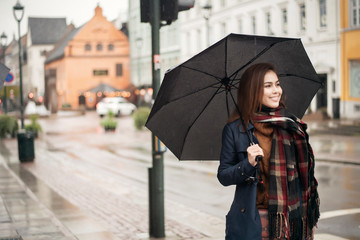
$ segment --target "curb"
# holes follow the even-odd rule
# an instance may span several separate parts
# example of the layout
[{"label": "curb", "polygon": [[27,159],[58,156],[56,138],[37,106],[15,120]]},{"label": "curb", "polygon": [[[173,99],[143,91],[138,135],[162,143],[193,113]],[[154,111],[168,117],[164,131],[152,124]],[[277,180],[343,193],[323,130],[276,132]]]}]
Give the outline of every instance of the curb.
[{"label": "curb", "polygon": [[322,159],[315,159],[315,161],[327,163],[342,164],[351,165],[355,165],[360,166],[360,162],[357,162],[349,160],[338,160]]}]

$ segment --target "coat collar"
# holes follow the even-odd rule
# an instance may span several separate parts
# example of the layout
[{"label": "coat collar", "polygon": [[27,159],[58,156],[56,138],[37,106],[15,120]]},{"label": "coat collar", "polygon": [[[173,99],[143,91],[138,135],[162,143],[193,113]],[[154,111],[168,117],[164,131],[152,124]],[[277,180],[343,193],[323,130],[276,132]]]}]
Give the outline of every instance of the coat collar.
[{"label": "coat collar", "polygon": [[[247,127],[247,131],[252,131],[254,129],[254,125],[253,124],[249,122],[248,126]],[[245,130],[242,124],[239,125],[240,129],[240,132],[245,133]]]},{"label": "coat collar", "polygon": [[[246,132],[242,124],[240,119],[236,119],[238,120],[234,121],[239,128],[241,133],[245,133]],[[247,131],[252,131],[254,128],[254,126],[250,121],[247,127]]]}]

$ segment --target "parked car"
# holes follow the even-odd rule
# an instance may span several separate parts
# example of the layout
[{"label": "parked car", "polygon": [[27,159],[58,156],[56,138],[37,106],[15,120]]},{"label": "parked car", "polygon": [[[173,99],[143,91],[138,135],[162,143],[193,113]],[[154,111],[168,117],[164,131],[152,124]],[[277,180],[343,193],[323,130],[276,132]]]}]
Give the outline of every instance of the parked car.
[{"label": "parked car", "polygon": [[111,111],[116,115],[118,116],[123,115],[127,115],[131,114],[135,111],[136,107],[135,105],[129,102],[125,99],[121,97],[105,97],[107,98],[103,98],[100,102],[98,102],[96,106],[96,110],[99,116],[102,117],[108,114],[109,111]]}]

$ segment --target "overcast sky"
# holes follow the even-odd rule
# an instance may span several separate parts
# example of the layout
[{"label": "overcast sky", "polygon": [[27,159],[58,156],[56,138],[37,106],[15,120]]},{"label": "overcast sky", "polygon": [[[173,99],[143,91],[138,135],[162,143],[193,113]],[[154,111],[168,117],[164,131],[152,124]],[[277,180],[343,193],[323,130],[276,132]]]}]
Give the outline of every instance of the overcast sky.
[{"label": "overcast sky", "polygon": [[[94,15],[94,10],[98,3],[102,7],[104,16],[111,21],[120,16],[122,19],[126,17],[127,12],[128,0],[20,0],[20,2],[25,8],[24,18],[21,22],[21,35],[25,34],[27,31],[28,17],[66,17],[67,24],[73,23],[77,27],[90,20]],[[17,22],[14,17],[12,8],[16,4],[17,0],[0,0],[0,35],[4,32],[8,37],[8,45],[12,39],[15,33],[17,40],[18,36],[18,29]]]}]

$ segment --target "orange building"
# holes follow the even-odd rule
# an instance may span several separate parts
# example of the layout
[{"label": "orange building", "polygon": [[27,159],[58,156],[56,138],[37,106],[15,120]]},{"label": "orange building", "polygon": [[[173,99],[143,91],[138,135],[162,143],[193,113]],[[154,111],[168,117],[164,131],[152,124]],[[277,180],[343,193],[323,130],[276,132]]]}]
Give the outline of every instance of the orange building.
[{"label": "orange building", "polygon": [[[103,16],[101,7],[97,6],[95,9],[95,15],[91,20],[82,26],[75,29],[71,24],[68,28],[67,34],[56,44],[53,50],[49,53],[45,63],[45,104],[52,113],[57,112],[58,109],[66,106],[75,109],[79,107],[80,96],[85,96],[86,107],[92,108],[103,95],[120,95],[129,98],[131,94],[130,90],[131,88],[129,72],[129,45],[127,37],[124,33],[119,30]],[[114,92],[89,91],[99,85],[103,86],[108,85],[118,90]]]},{"label": "orange building", "polygon": [[360,118],[360,1],[355,1],[345,0],[340,2],[340,6],[341,50],[341,66],[342,92],[341,96],[342,108],[342,115],[347,118]]}]

